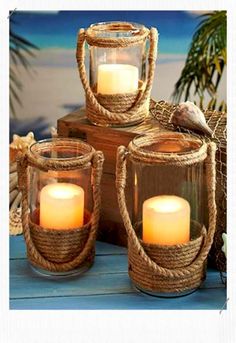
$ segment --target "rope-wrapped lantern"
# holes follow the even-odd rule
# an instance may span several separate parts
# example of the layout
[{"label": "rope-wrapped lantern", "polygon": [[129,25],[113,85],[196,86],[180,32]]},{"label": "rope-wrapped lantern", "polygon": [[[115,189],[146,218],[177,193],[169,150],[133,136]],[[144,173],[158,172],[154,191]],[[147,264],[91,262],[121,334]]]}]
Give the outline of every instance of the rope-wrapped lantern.
[{"label": "rope-wrapped lantern", "polygon": [[102,152],[96,151],[88,144],[76,139],[63,139],[56,138],[37,142],[30,147],[26,154],[19,156],[18,161],[18,167],[19,187],[22,193],[22,218],[23,232],[27,249],[27,255],[30,263],[34,270],[44,275],[57,277],[80,274],[91,266],[94,259],[96,234],[99,218],[101,201],[100,196],[100,183],[104,158]]},{"label": "rope-wrapped lantern", "polygon": [[[216,222],[215,183],[215,143],[205,143],[198,138],[190,135],[177,133],[161,133],[159,134],[138,136],[131,142],[127,148],[120,146],[117,153],[117,168],[116,181],[119,207],[128,236],[128,255],[129,265],[128,270],[130,277],[137,288],[152,295],[167,296],[176,296],[190,293],[199,287],[205,277],[206,265],[206,260],[213,241]],[[127,174],[127,160],[131,169],[133,192],[133,210],[131,214],[127,210],[125,195],[125,190]],[[203,169],[206,169],[207,189],[208,199],[205,205],[204,200],[204,176]],[[209,214],[209,220],[208,231],[204,225],[204,214],[205,206],[208,206]]]},{"label": "rope-wrapped lantern", "polygon": [[[149,29],[142,25],[125,22],[110,22],[106,23],[100,23],[91,25],[87,30],[81,29],[78,36],[77,49],[76,55],[80,77],[85,91],[86,101],[86,113],[87,117],[93,124],[101,126],[125,126],[137,124],[145,119],[149,112],[150,94],[153,82],[157,53],[157,47],[158,37],[156,28]],[[86,49],[85,42],[89,47],[89,81],[87,77],[85,63],[86,53]],[[148,58],[146,55],[146,46],[149,38],[149,47]],[[147,69],[146,63],[148,59],[148,68]]]},{"label": "rope-wrapped lantern", "polygon": [[210,258],[219,270],[225,272],[226,270],[226,256],[222,250],[223,242],[222,234],[227,233],[227,222],[226,218],[227,210],[227,113],[214,110],[204,110],[203,112],[207,123],[212,132],[212,136],[206,135],[198,131],[197,132],[192,129],[188,129],[181,126],[182,125],[177,126],[171,123],[171,118],[178,105],[173,105],[163,101],[158,102],[152,101],[150,105],[150,114],[157,119],[165,130],[183,132],[192,134],[193,133],[208,142],[212,141],[217,144],[216,159],[216,194],[217,214],[216,233],[215,231],[214,241],[209,256]]}]

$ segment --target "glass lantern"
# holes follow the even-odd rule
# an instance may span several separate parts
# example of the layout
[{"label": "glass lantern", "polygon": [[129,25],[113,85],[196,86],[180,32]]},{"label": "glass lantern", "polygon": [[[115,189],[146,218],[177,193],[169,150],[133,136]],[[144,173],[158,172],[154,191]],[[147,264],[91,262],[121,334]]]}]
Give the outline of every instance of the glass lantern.
[{"label": "glass lantern", "polygon": [[[140,80],[143,84],[146,80],[146,63],[147,59],[146,52],[146,37],[136,45],[119,48],[109,48],[94,46],[89,46],[90,65],[89,69],[90,81],[90,86],[99,93],[106,94],[128,93],[138,90]],[[122,38],[130,38],[139,33],[144,29],[143,25],[135,23],[123,23],[120,26],[120,22],[106,22],[93,24],[89,28],[90,34],[98,38]]]},{"label": "glass lantern", "polygon": [[[117,159],[117,182],[118,201],[121,213],[128,236],[129,274],[134,284],[139,290],[152,295],[167,297],[179,296],[191,293],[198,288],[205,277],[206,259],[212,243],[215,230],[216,218],[215,189],[215,143],[208,144],[195,136],[186,134],[166,132],[155,134],[137,136],[130,143],[127,149],[121,146],[118,150]],[[126,205],[126,196],[125,187],[127,175],[126,163],[129,167],[129,183],[133,191],[133,209],[129,212]]]},{"label": "glass lantern", "polygon": [[[77,59],[80,76],[85,92],[86,100],[86,114],[88,118],[93,124],[101,126],[110,126],[119,127],[133,125],[144,120],[148,114],[151,88],[153,82],[157,50],[157,30],[153,28],[149,29],[140,24],[125,22],[104,22],[93,24],[85,30],[81,29],[78,37],[77,52]],[[87,43],[89,51],[89,66],[86,66],[85,56],[87,51],[84,44]],[[86,68],[90,73],[88,78]]]},{"label": "glass lantern", "polygon": [[[139,237],[143,239],[146,238],[151,244],[152,240],[164,244],[183,243],[188,241],[190,237],[190,233],[189,229],[190,219],[203,225],[207,224],[208,217],[206,185],[204,181],[204,161],[185,167],[162,163],[161,159],[159,163],[153,164],[132,160],[133,199],[132,220],[133,224],[139,231]],[[139,227],[139,223],[143,222],[143,216],[150,217],[145,213],[148,208],[152,208],[152,200],[155,207],[155,200],[158,207],[163,201],[163,207],[166,204],[168,211],[168,202],[173,203],[173,211],[175,206],[186,206],[186,212],[188,209],[188,221],[185,233],[175,240],[174,233],[170,233],[166,232],[166,237],[162,237],[158,238],[158,234],[152,237],[152,233],[146,233],[143,226]],[[175,154],[188,156],[194,151],[201,147],[202,142],[199,138],[188,136],[190,135],[167,133],[169,134],[159,134],[153,139],[154,143],[140,148],[144,151],[165,154]],[[138,148],[139,143],[146,135],[133,138],[133,143]]]},{"label": "glass lantern", "polygon": [[[94,164],[94,157],[98,153],[88,144],[76,139],[54,138],[37,142],[31,146],[26,158],[27,162],[25,172],[21,172],[21,182],[26,201],[23,210],[23,224],[26,241],[28,256],[31,265],[36,272],[48,276],[69,276],[79,274],[89,268],[93,262],[94,252],[95,232],[98,220],[98,215],[92,225],[94,200],[93,193],[94,189],[93,184],[97,176],[96,171],[98,166]],[[95,202],[101,202],[98,197]],[[100,174],[102,161],[100,167]]]}]

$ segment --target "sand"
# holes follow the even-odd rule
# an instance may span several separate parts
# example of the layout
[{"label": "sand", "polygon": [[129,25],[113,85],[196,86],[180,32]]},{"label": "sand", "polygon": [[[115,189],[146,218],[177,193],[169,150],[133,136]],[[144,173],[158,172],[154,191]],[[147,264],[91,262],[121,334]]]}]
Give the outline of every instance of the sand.
[{"label": "sand", "polygon": [[[65,115],[74,109],[84,104],[84,93],[74,61],[74,55],[70,53],[63,53],[56,51],[53,56],[49,54],[41,53],[41,57],[34,61],[30,75],[20,66],[18,68],[20,79],[23,85],[23,88],[20,95],[22,106],[16,105],[16,112],[17,118],[24,121],[39,117],[44,117],[47,121],[49,126],[56,126],[57,119]],[[159,56],[152,93],[152,97],[156,100],[164,100],[171,101],[171,95],[174,89],[174,85],[180,76],[184,63],[184,56],[168,56]],[[220,99],[226,98],[226,76],[224,75],[219,91]],[[52,56],[50,60],[48,56]]]}]

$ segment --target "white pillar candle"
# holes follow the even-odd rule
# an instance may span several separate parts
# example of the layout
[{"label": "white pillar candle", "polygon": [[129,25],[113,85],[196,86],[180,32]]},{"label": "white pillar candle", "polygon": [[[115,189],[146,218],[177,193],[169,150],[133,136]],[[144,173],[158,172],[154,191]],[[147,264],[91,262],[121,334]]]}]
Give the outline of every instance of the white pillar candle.
[{"label": "white pillar candle", "polygon": [[98,66],[97,93],[104,94],[115,94],[130,93],[134,92],[138,90],[139,77],[139,73],[138,68],[132,65],[124,64],[102,64]]},{"label": "white pillar candle", "polygon": [[69,229],[81,227],[83,225],[84,209],[84,191],[81,187],[74,184],[68,183],[53,183],[43,187],[40,194],[40,226],[46,228],[65,229]]},{"label": "white pillar candle", "polygon": [[182,198],[172,195],[164,195],[158,196],[145,200],[143,204],[143,241],[147,243],[151,243],[165,245],[172,245],[176,244],[185,243],[190,240],[190,207],[189,202]]}]

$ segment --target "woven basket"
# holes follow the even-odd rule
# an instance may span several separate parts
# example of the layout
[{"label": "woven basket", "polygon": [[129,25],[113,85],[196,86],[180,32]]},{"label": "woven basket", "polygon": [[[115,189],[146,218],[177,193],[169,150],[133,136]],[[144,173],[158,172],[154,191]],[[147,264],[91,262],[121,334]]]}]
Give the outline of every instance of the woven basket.
[{"label": "woven basket", "polygon": [[[221,249],[223,245],[222,233],[226,232],[226,220],[227,198],[227,193],[226,189],[227,181],[227,135],[227,114],[224,112],[205,110],[204,113],[206,121],[213,132],[213,136],[211,139],[205,135],[195,132],[194,133],[196,135],[207,141],[212,141],[217,144],[216,161],[216,193],[217,215],[217,222],[213,245],[209,255],[209,258],[220,271],[226,271],[226,259],[224,254]],[[164,101],[157,102],[152,99],[150,106],[150,114],[167,130],[182,132],[193,133],[193,132],[181,127],[177,127],[170,123],[170,117],[177,105],[172,105]]]}]

